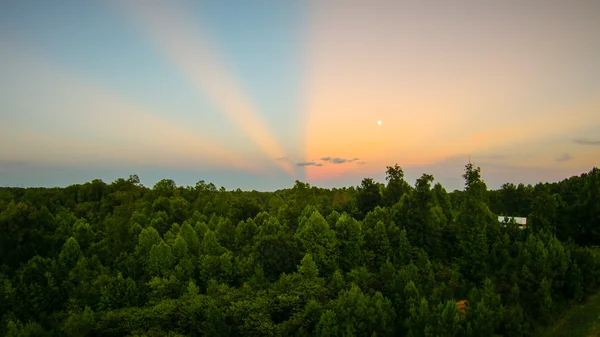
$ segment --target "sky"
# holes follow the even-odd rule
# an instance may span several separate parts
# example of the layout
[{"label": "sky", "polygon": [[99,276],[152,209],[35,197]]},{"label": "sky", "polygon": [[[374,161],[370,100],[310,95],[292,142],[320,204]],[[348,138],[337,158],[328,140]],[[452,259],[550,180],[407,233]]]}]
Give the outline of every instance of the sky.
[{"label": "sky", "polygon": [[450,190],[463,188],[462,172],[469,161],[480,168],[489,188],[498,188],[505,182],[532,184],[542,181],[558,181],[600,165],[600,2],[591,0],[565,1],[401,1],[301,0],[209,1],[60,1],[7,0],[0,2],[0,186],[66,186],[99,178],[107,182],[136,173],[147,187],[166,177],[185,187],[203,179],[228,189],[269,190],[291,187],[296,179],[321,187],[357,186],[367,176],[384,183],[386,166],[401,165],[410,184],[425,172]]}]

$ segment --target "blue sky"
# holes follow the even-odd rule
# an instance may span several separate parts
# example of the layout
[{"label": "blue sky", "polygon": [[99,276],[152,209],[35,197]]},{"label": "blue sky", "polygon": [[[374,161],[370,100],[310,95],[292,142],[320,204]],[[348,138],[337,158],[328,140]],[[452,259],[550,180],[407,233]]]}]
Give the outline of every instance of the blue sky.
[{"label": "blue sky", "polygon": [[230,188],[269,190],[292,186],[295,179],[326,187],[357,185],[364,176],[383,180],[386,165],[400,164],[414,181],[421,173],[431,173],[450,190],[463,186],[459,176],[470,156],[493,188],[507,181],[533,183],[543,180],[555,181],[600,165],[600,30],[600,5],[593,1],[570,4],[565,2],[476,4],[464,1],[411,3],[386,0],[379,2],[261,0],[257,1],[190,1],[184,2],[104,1],[3,1],[0,5],[0,118],[0,186],[62,186],[100,178],[108,182],[136,172],[147,186],[165,177],[187,186],[201,179]]}]

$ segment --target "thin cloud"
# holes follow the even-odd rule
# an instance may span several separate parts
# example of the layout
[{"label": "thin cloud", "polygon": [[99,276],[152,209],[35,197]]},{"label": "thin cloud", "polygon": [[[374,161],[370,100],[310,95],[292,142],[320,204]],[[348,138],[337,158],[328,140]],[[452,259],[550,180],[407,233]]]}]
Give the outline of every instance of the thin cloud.
[{"label": "thin cloud", "polygon": [[579,139],[575,139],[574,142],[578,144],[587,145],[592,145],[596,146],[600,145],[600,140],[596,140],[581,138]]},{"label": "thin cloud", "polygon": [[572,160],[573,158],[570,154],[566,153],[561,156],[557,158],[556,159],[557,162],[564,162]]},{"label": "thin cloud", "polygon": [[319,167],[324,165],[322,163],[318,163],[313,161],[310,162],[304,162],[296,163],[297,166],[305,167],[308,166],[317,166]]},{"label": "thin cloud", "polygon": [[349,162],[349,160],[341,158],[332,158],[334,159],[330,160],[330,163],[335,164],[342,164],[348,162]]},{"label": "thin cloud", "polygon": [[281,161],[286,162],[289,160],[285,157],[280,157],[275,159],[278,161]]},{"label": "thin cloud", "polygon": [[339,164],[350,163],[359,161],[359,158],[348,159],[336,157],[322,157],[321,160],[332,164]]}]

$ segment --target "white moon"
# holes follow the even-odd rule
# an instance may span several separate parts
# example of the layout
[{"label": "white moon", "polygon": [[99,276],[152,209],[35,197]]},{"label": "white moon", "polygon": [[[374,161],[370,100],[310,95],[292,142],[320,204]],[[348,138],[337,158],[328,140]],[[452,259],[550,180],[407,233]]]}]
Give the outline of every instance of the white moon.
[{"label": "white moon", "polygon": [[377,124],[381,126],[382,125],[382,121],[380,119],[379,121],[378,119]]}]

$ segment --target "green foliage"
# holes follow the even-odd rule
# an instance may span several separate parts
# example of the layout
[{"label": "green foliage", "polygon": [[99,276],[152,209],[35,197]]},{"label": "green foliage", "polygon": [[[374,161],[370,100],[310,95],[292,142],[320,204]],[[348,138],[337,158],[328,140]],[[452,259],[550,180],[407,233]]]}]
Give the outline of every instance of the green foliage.
[{"label": "green foliage", "polygon": [[298,270],[302,276],[306,279],[313,279],[317,277],[318,273],[319,272],[317,267],[310,254],[306,254],[304,258],[302,259],[301,264],[302,265],[298,266]]},{"label": "green foliage", "polygon": [[341,290],[345,288],[345,283],[344,278],[342,274],[339,270],[336,270],[332,276],[329,286],[333,295],[337,295]]},{"label": "green foliage", "polygon": [[153,246],[161,242],[161,238],[158,232],[154,227],[148,227],[143,229],[139,236],[137,245],[135,248],[136,255],[140,258],[145,259],[147,258],[150,251]]},{"label": "green foliage", "polygon": [[318,211],[314,211],[303,226],[299,227],[295,236],[302,245],[305,252],[314,256],[315,261],[323,271],[329,273],[336,269],[338,256],[335,232],[331,230],[327,222]]},{"label": "green foliage", "polygon": [[63,246],[60,253],[58,258],[58,262],[63,270],[69,270],[74,267],[79,259],[83,255],[81,251],[80,247],[77,241],[72,237],[67,240],[67,241]]},{"label": "green foliage", "polygon": [[237,227],[235,235],[236,248],[242,252],[248,254],[251,252],[252,246],[254,242],[254,238],[257,232],[257,227],[255,223],[251,218],[246,221],[241,221]]},{"label": "green foliage", "polygon": [[363,218],[366,214],[374,209],[380,204],[382,199],[379,184],[375,182],[372,178],[366,178],[362,180],[361,185],[358,190],[357,201],[357,208]]},{"label": "green foliage", "polygon": [[497,226],[496,220],[484,201],[482,199],[486,189],[485,183],[481,180],[479,168],[475,169],[471,164],[468,164],[464,175],[466,188],[466,197],[461,206],[459,212],[457,219],[458,231],[457,236],[459,241],[462,254],[460,261],[462,270],[466,277],[475,282],[481,282],[487,273],[487,266],[488,246],[486,234],[486,228],[489,226]]},{"label": "green foliage", "polygon": [[63,323],[62,330],[67,336],[85,336],[90,335],[92,331],[96,328],[96,323],[94,313],[87,305],[82,312],[72,312]]},{"label": "green foliage", "polygon": [[391,335],[394,330],[394,322],[396,314],[389,300],[385,298],[378,292],[373,296],[365,295],[358,286],[354,285],[347,291],[342,291],[337,299],[331,302],[331,306],[335,315],[326,316],[327,320],[336,319],[337,326],[339,330],[346,334],[350,333],[358,335],[371,335],[374,333],[385,336]]},{"label": "green foliage", "polygon": [[386,206],[392,206],[398,202],[399,202],[403,195],[410,192],[410,186],[404,179],[404,173],[401,167],[397,164],[392,167],[390,166],[386,167],[386,173],[387,187],[384,191],[383,196],[383,200]]},{"label": "green foliage", "polygon": [[174,276],[167,277],[153,277],[148,284],[150,291],[148,295],[148,304],[157,304],[167,299],[172,298],[176,298],[181,294],[182,290],[177,280]]},{"label": "green foliage", "polygon": [[171,274],[171,269],[174,263],[174,257],[171,249],[165,242],[161,240],[161,242],[152,246],[149,253],[148,262],[148,271],[150,275],[155,276],[165,276]]},{"label": "green foliage", "polygon": [[[227,191],[201,181],[194,187],[179,187],[170,179],[159,181],[151,190],[143,186],[136,175],[107,184],[99,180],[64,188],[42,189],[0,188],[0,335],[13,336],[230,336],[526,336],[539,327],[557,320],[560,313],[596,292],[600,283],[600,169],[556,183],[531,186],[506,184],[498,191],[488,191],[480,169],[470,164],[464,168],[465,190],[449,193],[430,175],[424,174],[410,187],[400,166],[387,167],[385,185],[367,177],[356,187],[327,190],[297,181],[292,188],[271,192]],[[497,215],[527,216],[527,228],[497,222]]]},{"label": "green foliage", "polygon": [[235,239],[236,229],[232,222],[228,219],[220,219],[220,220],[216,228],[216,234],[219,241],[225,248],[229,249],[233,249],[235,245]]},{"label": "green foliage", "polygon": [[75,239],[78,243],[84,250],[91,245],[94,241],[95,234],[93,230],[89,224],[85,221],[79,220],[81,221],[77,221],[73,227],[73,233]]},{"label": "green foliage", "polygon": [[363,257],[362,248],[364,235],[362,232],[361,224],[347,214],[343,213],[336,222],[334,228],[339,248],[339,265],[344,271],[348,271],[357,266],[362,265]]},{"label": "green foliage", "polygon": [[181,227],[179,234],[186,242],[186,246],[191,253],[198,255],[200,247],[200,241],[197,233],[186,220]]},{"label": "green foliage", "polygon": [[100,301],[99,308],[103,310],[108,310],[115,309],[137,305],[139,293],[135,282],[130,278],[124,279],[121,273],[118,273],[117,277],[112,278],[102,290],[102,295]]},{"label": "green foliage", "polygon": [[331,311],[332,310],[328,310],[322,314],[319,320],[316,330],[316,336],[323,337],[334,337],[339,336],[337,318],[335,312]]},{"label": "green foliage", "polygon": [[[289,273],[296,269],[296,266],[301,256],[298,249],[298,244],[294,239],[293,234],[284,228],[277,219],[269,216],[259,224],[258,232],[255,238],[253,250],[254,251],[255,261],[259,263],[266,278],[272,281],[276,279],[283,273]],[[257,221],[261,216],[261,213],[256,218]]]},{"label": "green foliage", "polygon": [[180,235],[178,235],[174,242],[171,250],[175,261],[179,261],[187,254],[188,250],[188,246],[186,240]]},{"label": "green foliage", "polygon": [[31,321],[24,325],[20,320],[15,321],[9,321],[7,325],[6,337],[26,337],[49,336],[50,334],[45,331],[43,327],[39,324],[35,322]]},{"label": "green foliage", "polygon": [[454,301],[450,300],[438,304],[433,315],[438,320],[434,320],[428,324],[426,331],[432,336],[464,336],[464,329],[461,323],[462,318],[457,305]]},{"label": "green foliage", "polygon": [[201,244],[202,249],[201,251],[203,255],[216,256],[220,255],[226,250],[220,244],[214,231],[208,230],[204,235],[202,242],[202,246]]}]

